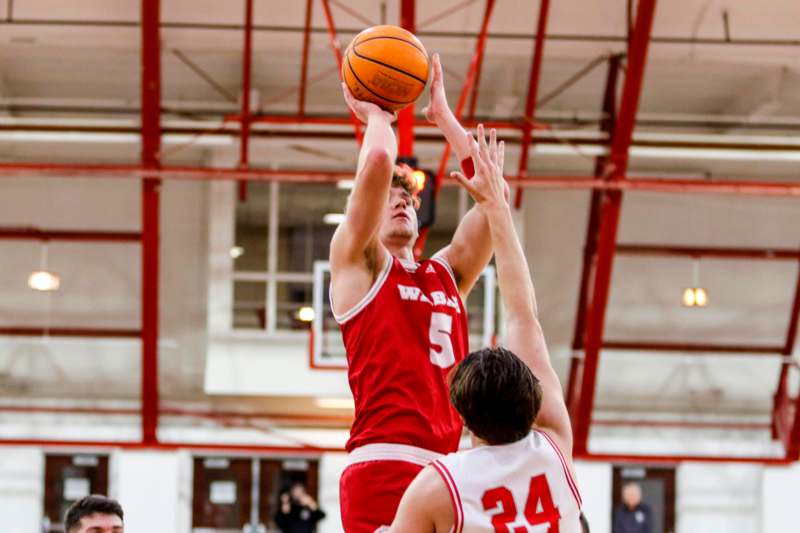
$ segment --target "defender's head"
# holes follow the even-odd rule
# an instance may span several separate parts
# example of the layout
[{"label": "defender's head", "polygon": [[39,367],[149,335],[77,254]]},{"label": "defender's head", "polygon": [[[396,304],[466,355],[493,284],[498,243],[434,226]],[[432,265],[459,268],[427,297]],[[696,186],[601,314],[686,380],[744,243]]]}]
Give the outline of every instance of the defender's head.
[{"label": "defender's head", "polygon": [[520,440],[529,433],[541,406],[542,390],[538,380],[521,360],[509,350],[499,347],[485,349],[471,353],[459,364],[452,376],[450,388],[451,401],[463,419],[465,424],[475,436],[491,445],[507,444]]},{"label": "defender's head", "polygon": [[124,528],[123,521],[123,509],[116,500],[100,495],[89,495],[77,501],[70,506],[65,516],[64,527],[66,533],[123,533]]},{"label": "defender's head", "polygon": [[412,169],[406,165],[396,165],[393,176],[388,202],[380,225],[379,236],[381,242],[399,242],[404,245],[413,246],[418,236],[418,224],[416,210],[419,206],[417,185],[412,173]]}]

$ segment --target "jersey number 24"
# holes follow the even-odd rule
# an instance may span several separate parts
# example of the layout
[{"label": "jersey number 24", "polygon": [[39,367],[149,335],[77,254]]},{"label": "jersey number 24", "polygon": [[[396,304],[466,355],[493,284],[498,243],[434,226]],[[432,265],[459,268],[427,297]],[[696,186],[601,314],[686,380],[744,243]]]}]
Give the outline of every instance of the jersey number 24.
[{"label": "jersey number 24", "polygon": [[[559,527],[560,513],[554,505],[545,474],[541,474],[531,479],[528,495],[524,511],[524,518],[530,526],[549,524],[548,533],[559,533]],[[495,511],[491,516],[494,529],[496,533],[528,533],[528,528],[524,526],[517,526],[513,530],[509,528],[509,524],[518,523],[519,518],[517,508],[511,491],[505,487],[498,487],[486,491],[482,498],[483,509],[488,512]]]}]

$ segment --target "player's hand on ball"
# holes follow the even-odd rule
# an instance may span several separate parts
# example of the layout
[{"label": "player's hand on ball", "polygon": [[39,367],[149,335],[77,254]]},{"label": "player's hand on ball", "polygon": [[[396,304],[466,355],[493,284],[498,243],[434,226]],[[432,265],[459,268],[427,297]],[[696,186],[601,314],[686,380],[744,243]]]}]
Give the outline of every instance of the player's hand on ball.
[{"label": "player's hand on ball", "polygon": [[435,124],[449,111],[449,105],[446,98],[442,69],[439,54],[435,53],[432,59],[431,74],[430,97],[430,103],[422,110],[428,121]]},{"label": "player's hand on ball", "polygon": [[475,175],[471,180],[459,172],[450,173],[469,193],[478,204],[487,208],[502,206],[507,206],[509,198],[508,186],[503,176],[504,158],[504,142],[498,142],[495,129],[490,130],[488,144],[485,136],[484,127],[480,124],[477,131],[478,139],[476,143],[470,132],[466,134],[469,138],[471,156],[475,170]]},{"label": "player's hand on ball", "polygon": [[344,98],[348,106],[355,116],[362,122],[366,124],[371,115],[375,115],[382,116],[391,123],[397,118],[397,115],[384,110],[374,103],[363,101],[355,98],[345,83],[342,83]]}]

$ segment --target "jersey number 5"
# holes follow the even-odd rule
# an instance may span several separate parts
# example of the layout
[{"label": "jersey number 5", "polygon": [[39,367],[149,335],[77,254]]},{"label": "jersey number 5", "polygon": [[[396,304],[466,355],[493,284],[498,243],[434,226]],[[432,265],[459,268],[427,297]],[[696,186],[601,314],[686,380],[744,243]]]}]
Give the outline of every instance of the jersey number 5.
[{"label": "jersey number 5", "polygon": [[[550,490],[545,475],[541,474],[531,479],[527,501],[525,506],[524,517],[529,525],[534,526],[544,524],[549,524],[548,533],[558,533],[560,516],[558,509],[554,506]],[[525,533],[529,530],[524,526],[518,526],[511,530],[508,525],[518,521],[518,512],[511,491],[505,487],[498,487],[486,491],[481,499],[485,511],[498,511],[491,515],[493,527],[496,533]]]},{"label": "jersey number 5", "polygon": [[448,368],[455,363],[455,357],[451,338],[452,328],[452,316],[445,313],[433,312],[431,318],[429,334],[430,346],[430,359],[433,364],[442,368]]}]

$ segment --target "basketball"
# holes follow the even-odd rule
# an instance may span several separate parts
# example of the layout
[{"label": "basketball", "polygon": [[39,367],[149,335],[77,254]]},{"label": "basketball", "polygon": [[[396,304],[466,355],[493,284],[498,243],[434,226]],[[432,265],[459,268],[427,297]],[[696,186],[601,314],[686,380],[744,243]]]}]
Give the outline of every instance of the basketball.
[{"label": "basketball", "polygon": [[342,65],[342,78],[357,99],[372,102],[387,110],[396,111],[415,101],[423,91],[428,79],[428,55],[423,45],[417,37],[401,27],[388,25],[370,27],[358,34],[347,48]]}]

